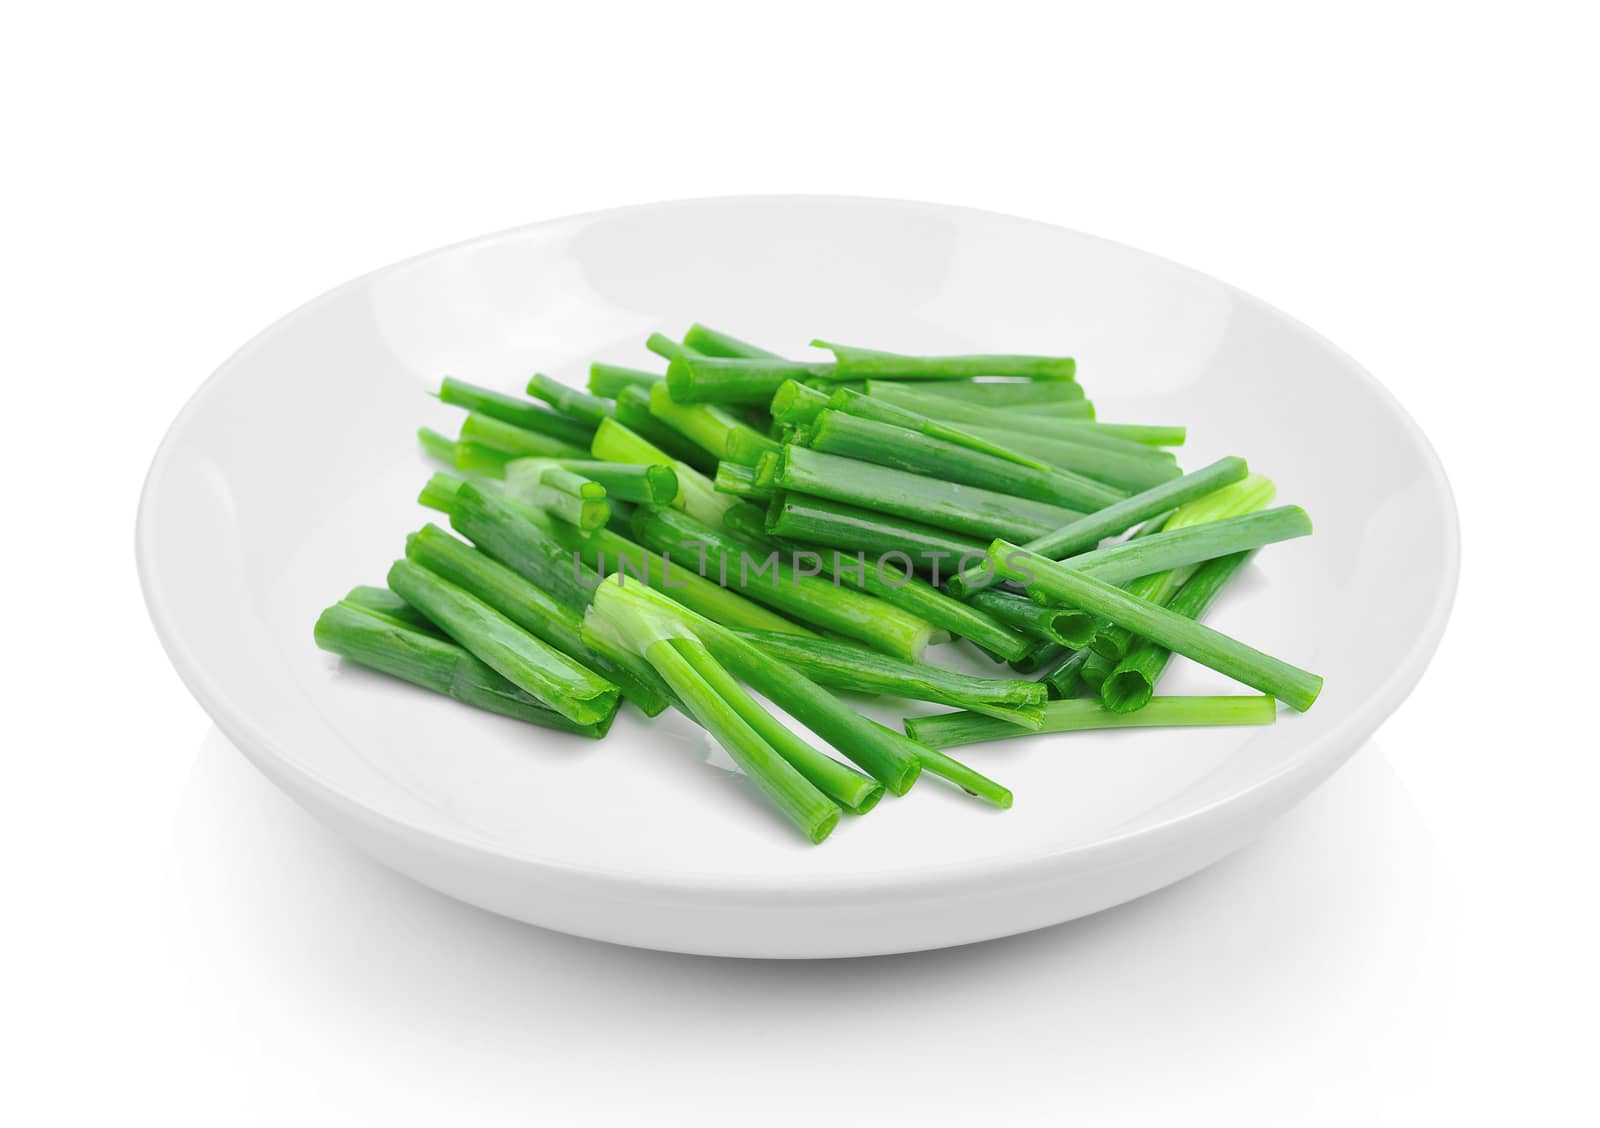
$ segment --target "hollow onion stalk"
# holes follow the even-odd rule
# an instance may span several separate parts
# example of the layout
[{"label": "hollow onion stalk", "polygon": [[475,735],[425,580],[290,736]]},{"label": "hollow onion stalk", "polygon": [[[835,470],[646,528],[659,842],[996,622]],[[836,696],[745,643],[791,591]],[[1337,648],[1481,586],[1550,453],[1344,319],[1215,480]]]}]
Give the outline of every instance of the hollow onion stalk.
[{"label": "hollow onion stalk", "polygon": [[834,354],[837,380],[852,380],[873,378],[903,380],[945,380],[983,376],[1016,377],[1034,380],[1070,381],[1075,378],[1076,364],[1074,358],[1019,355],[910,356],[815,340],[812,347],[830,350]]},{"label": "hollow onion stalk", "polygon": [[1311,708],[1321,689],[1323,679],[1192,620],[1131,596],[1112,585],[998,539],[990,546],[990,560],[1001,575],[1039,589],[1050,596],[1104,618],[1251,687],[1270,694],[1301,711]]},{"label": "hollow onion stalk", "polygon": [[987,569],[986,545],[981,541],[920,523],[797,492],[780,491],[769,505],[766,527],[771,534],[804,542],[881,557],[892,552],[905,552],[918,572],[936,578],[962,567],[962,561],[982,560]]},{"label": "hollow onion stalk", "polygon": [[[922,769],[921,746],[901,734],[878,725],[850,709],[820,685],[741,638],[736,632],[684,608],[679,621],[683,621],[732,675],[766,697],[896,795],[902,795],[912,786]],[[667,595],[654,589],[635,587],[635,594],[658,603],[667,599]],[[615,581],[608,581],[606,587],[618,586]]]},{"label": "hollow onion stalk", "polygon": [[1080,512],[985,489],[810,450],[792,444],[784,447],[777,466],[777,482],[782,487],[974,536],[1007,536],[1036,537],[1079,518]]},{"label": "hollow onion stalk", "polygon": [[740,631],[738,636],[820,684],[838,690],[889,695],[941,704],[994,716],[1026,728],[1034,725],[1041,715],[1047,689],[1041,684],[1017,678],[983,678],[961,674],[938,666],[891,657],[861,646],[832,639],[810,638],[756,631]]},{"label": "hollow onion stalk", "polygon": [[596,362],[591,364],[588,377],[588,388],[591,395],[615,400],[625,387],[640,387],[645,389],[664,378],[661,374],[624,366]]},{"label": "hollow onion stalk", "polygon": [[814,417],[808,446],[815,451],[842,456],[913,473],[938,476],[946,480],[1088,513],[1112,505],[1127,495],[1121,490],[1076,473],[1020,464],[1015,460],[897,425],[840,411],[826,410]]},{"label": "hollow onion stalk", "polygon": [[[1030,541],[1024,546],[1029,550],[1054,559],[1061,559],[1094,547],[1103,539],[1121,534],[1140,522],[1197,499],[1245,478],[1248,468],[1244,459],[1229,456],[1208,466],[1125,499]],[[948,587],[957,597],[993,583],[992,571],[986,561],[951,577]]]},{"label": "hollow onion stalk", "polygon": [[667,384],[657,384],[649,390],[651,414],[665,425],[680,432],[700,447],[716,457],[752,465],[764,450],[777,450],[779,444],[717,407],[705,404],[687,405],[679,402],[671,393]]},{"label": "hollow onion stalk", "polygon": [[[1123,728],[1264,725],[1276,722],[1276,703],[1271,695],[1156,697],[1138,712],[1117,714],[1102,707],[1098,700],[1084,698],[1055,700],[1046,704],[1042,733],[1051,734]],[[919,742],[936,749],[1028,735],[1032,734],[994,718],[968,712],[958,712],[905,719],[905,730]]]},{"label": "hollow onion stalk", "polygon": [[465,408],[471,413],[488,417],[515,427],[561,440],[571,445],[584,445],[594,426],[550,410],[530,399],[509,395],[450,377],[444,377],[437,396],[444,403]]},{"label": "hollow onion stalk", "polygon": [[702,674],[703,662],[693,650],[703,644],[658,607],[633,601],[627,588],[608,583],[599,592],[585,622],[594,634],[606,634],[631,643],[642,657],[651,664],[670,687],[690,717],[707,730],[788,821],[814,844],[822,842],[837,824],[841,810],[748,722],[741,707],[720,693]]},{"label": "hollow onion stalk", "polygon": [[[565,438],[523,428],[480,413],[468,414],[461,426],[459,436],[461,443],[476,443],[515,457],[582,457],[586,449]],[[586,431],[576,438],[576,442],[587,444],[592,432]]]},{"label": "hollow onion stalk", "polygon": [[414,562],[400,559],[393,564],[386,579],[389,587],[443,629],[451,638],[525,692],[579,724],[598,724],[610,718],[618,706],[619,688],[520,627],[487,604]]},{"label": "hollow onion stalk", "polygon": [[[1042,404],[1068,402],[1085,398],[1084,388],[1074,381],[988,380],[962,380],[928,381],[915,385],[925,392],[999,409],[1025,408],[1031,410]],[[880,379],[867,380],[867,394],[871,396],[874,386],[897,383]]]},{"label": "hollow onion stalk", "polygon": [[600,397],[569,386],[542,373],[534,373],[525,389],[528,395],[544,401],[561,414],[582,424],[591,431],[603,419],[614,415],[615,405],[612,399]]},{"label": "hollow onion stalk", "polygon": [[[1170,660],[1172,650],[1148,639],[1137,639],[1110,672],[1100,688],[1100,699],[1107,709],[1120,714],[1144,709],[1152,701],[1154,688]],[[1209,561],[1197,568],[1166,604],[1167,610],[1176,615],[1196,620],[1202,617],[1216,597],[1248,559],[1249,553],[1238,553]]]},{"label": "hollow onion stalk", "polygon": [[600,740],[609,728],[615,711],[594,722],[578,723],[528,694],[458,644],[430,631],[413,629],[384,616],[373,614],[363,607],[343,601],[324,610],[313,627],[317,646],[356,664],[479,708],[538,726]]},{"label": "hollow onion stalk", "polygon": [[406,558],[471,594],[531,634],[617,686],[625,696],[651,717],[663,711],[669,703],[666,686],[648,665],[615,648],[592,648],[582,637],[583,610],[561,602],[504,565],[431,523],[407,537]]},{"label": "hollow onion stalk", "polygon": [[770,606],[814,626],[853,638],[898,657],[919,659],[928,642],[933,629],[923,620],[872,596],[837,586],[814,575],[799,574],[775,547],[760,560],[749,543],[675,510],[640,508],[633,516],[633,534],[641,544],[734,589],[752,600]]}]

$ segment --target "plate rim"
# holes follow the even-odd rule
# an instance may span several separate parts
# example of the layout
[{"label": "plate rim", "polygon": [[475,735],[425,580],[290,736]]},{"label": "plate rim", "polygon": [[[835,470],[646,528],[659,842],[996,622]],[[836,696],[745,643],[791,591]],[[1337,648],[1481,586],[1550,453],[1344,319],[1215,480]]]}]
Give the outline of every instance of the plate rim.
[{"label": "plate rim", "polygon": [[[1366,740],[1413,692],[1442,641],[1458,593],[1461,543],[1458,506],[1446,471],[1430,439],[1392,391],[1336,343],[1279,308],[1210,274],[1141,248],[1046,221],[988,209],[902,198],[828,194],[776,193],[673,198],[567,214],[505,228],[420,252],[362,273],[300,303],[258,331],[225,358],[188,397],[162,435],[141,484],[135,524],[135,557],[141,593],[157,637],[181,681],[217,726],[255,765],[282,787],[284,771],[323,802],[417,844],[486,854],[497,862],[535,868],[554,878],[579,879],[631,890],[669,891],[688,896],[749,895],[846,897],[923,891],[956,883],[1015,882],[1071,870],[1100,868],[1117,855],[1143,856],[1191,834],[1198,835],[1228,813],[1264,801],[1321,767],[1327,775]],[[1091,841],[1047,850],[1022,859],[992,857],[920,867],[851,874],[768,876],[687,871],[669,876],[548,859],[520,853],[462,827],[420,824],[344,791],[281,749],[207,672],[181,639],[172,610],[161,602],[155,587],[159,548],[148,517],[178,436],[238,363],[304,313],[382,275],[425,259],[545,229],[591,220],[692,206],[758,204],[836,204],[922,209],[1045,227],[1137,255],[1209,281],[1311,339],[1337,357],[1384,402],[1421,454],[1444,524],[1444,572],[1424,624],[1381,687],[1331,729],[1303,745],[1277,769],[1241,789],[1197,807]],[[304,805],[306,799],[285,785],[290,796]]]}]

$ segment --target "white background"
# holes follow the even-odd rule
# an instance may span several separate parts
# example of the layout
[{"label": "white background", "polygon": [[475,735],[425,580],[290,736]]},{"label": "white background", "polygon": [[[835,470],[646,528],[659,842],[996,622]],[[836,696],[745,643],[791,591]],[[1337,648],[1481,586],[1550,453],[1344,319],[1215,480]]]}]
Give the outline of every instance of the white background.
[{"label": "white background", "polygon": [[[14,1124],[123,1122],[142,1109],[168,1123],[810,1123],[878,1117],[1060,1123],[1416,1123],[1424,1117],[1594,1123],[1597,744],[1590,721],[1599,278],[1595,41],[1580,5],[872,5],[760,5],[372,5],[31,5],[0,28],[0,290],[10,522],[5,551],[4,959],[2,1119]],[[1388,383],[1433,439],[1457,489],[1466,547],[1458,606],[1438,658],[1414,696],[1344,771],[1251,849],[1189,882],[1124,908],[1042,933],[945,953],[829,964],[746,964],[627,951],[539,932],[450,903],[357,857],[264,782],[217,734],[166,664],[138,598],[131,548],[136,490],[164,427],[202,378],[267,321],[357,272],[474,234],[566,213],[679,196],[813,191],[934,200],[1018,213],[1128,242],[1229,280],[1322,330]]]}]

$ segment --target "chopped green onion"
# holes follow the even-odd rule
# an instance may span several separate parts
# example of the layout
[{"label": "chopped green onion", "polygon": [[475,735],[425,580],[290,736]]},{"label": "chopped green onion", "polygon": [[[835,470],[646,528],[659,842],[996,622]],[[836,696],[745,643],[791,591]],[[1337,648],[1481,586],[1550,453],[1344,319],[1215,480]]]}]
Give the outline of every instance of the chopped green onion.
[{"label": "chopped green onion", "polygon": [[395,561],[387,577],[388,585],[487,665],[542,703],[580,724],[598,724],[610,718],[617,708],[619,688],[535,637],[480,600],[428,570],[408,560]]},{"label": "chopped green onion", "polygon": [[1039,672],[1039,680],[1046,685],[1054,698],[1072,698],[1081,687],[1083,666],[1092,653],[1088,649],[1069,650],[1065,650],[1058,655]]},{"label": "chopped green onion", "polygon": [[775,497],[769,509],[766,528],[773,535],[827,547],[865,553],[880,559],[893,552],[905,553],[917,571],[935,578],[961,567],[964,562],[980,561],[982,569],[989,569],[985,544],[941,529],[796,492],[782,492]]},{"label": "chopped green onion", "polygon": [[870,386],[869,396],[978,433],[984,428],[1058,437],[1066,428],[1066,420],[1072,418],[1093,419],[1093,407],[1087,399],[1064,401],[1073,414],[1067,417],[1053,416],[1041,419],[1032,416],[1024,409],[1011,410],[994,408],[925,391],[921,387],[875,381]]},{"label": "chopped green onion", "polygon": [[1073,472],[1033,468],[924,433],[835,410],[826,410],[815,416],[808,446],[815,451],[851,458],[912,473],[936,476],[954,482],[1090,513],[1123,499],[1124,492]]},{"label": "chopped green onion", "polygon": [[[586,608],[600,577],[509,498],[475,482],[460,485],[441,508],[448,514],[452,528],[489,555],[571,608]],[[439,486],[437,474],[429,489]]]},{"label": "chopped green onion", "polygon": [[[583,457],[586,447],[574,445],[565,439],[519,427],[486,415],[474,413],[467,416],[460,429],[460,441],[480,444],[516,457]],[[586,430],[576,441],[588,444],[592,432]]]},{"label": "chopped green onion", "polygon": [[763,450],[778,450],[778,444],[719,408],[707,405],[686,406],[676,401],[666,384],[658,384],[650,389],[650,409],[652,414],[665,425],[679,431],[699,446],[717,457],[752,465]]},{"label": "chopped green onion", "polygon": [[781,423],[797,424],[810,422],[818,413],[829,406],[831,396],[797,381],[787,379],[774,393],[769,404],[773,417]]},{"label": "chopped green onion", "polygon": [[[1228,456],[1204,468],[1125,499],[1033,540],[1023,547],[1051,558],[1060,559],[1094,547],[1103,539],[1121,534],[1139,522],[1204,496],[1245,477],[1248,469],[1244,459]],[[949,590],[958,597],[993,581],[993,573],[986,562],[961,572],[949,581]]]},{"label": "chopped green onion", "polygon": [[669,702],[665,685],[648,665],[616,650],[591,647],[582,637],[582,611],[554,598],[512,570],[431,523],[407,538],[407,558],[480,600],[534,636],[549,644],[615,685],[647,715],[654,716],[666,708]]},{"label": "chopped green onion", "polygon": [[757,703],[697,639],[677,639],[672,643],[710,687],[764,740],[801,775],[826,796],[851,813],[859,815],[871,810],[883,796],[885,786],[855,769],[840,763],[813,747]]},{"label": "chopped green onion", "polygon": [[[1042,404],[1069,402],[1085,398],[1084,390],[1078,383],[1069,381],[994,380],[967,380],[927,381],[915,385],[922,391],[989,407],[1003,409],[1025,408],[1031,410]],[[874,394],[873,388],[896,382],[869,378],[866,389],[868,395]]]},{"label": "chopped green onion", "polygon": [[839,586],[847,582],[953,636],[966,639],[1003,658],[1019,657],[1027,648],[1027,641],[1014,634],[1005,622],[978,607],[962,603],[916,577],[893,561],[883,558],[870,560],[859,554],[851,561],[844,560],[837,549],[813,550],[795,545],[791,550],[791,561],[797,563],[803,555],[818,561],[823,572]]},{"label": "chopped green onion", "polygon": [[[1151,702],[1154,688],[1171,657],[1171,650],[1145,638],[1135,642],[1106,678],[1100,689],[1101,702],[1115,714],[1141,710]],[[1243,565],[1250,554],[1242,552],[1209,561],[1196,570],[1183,584],[1167,604],[1167,610],[1177,615],[1197,620],[1205,613],[1217,595]]]},{"label": "chopped green onion", "polygon": [[927,773],[953,783],[968,794],[985,800],[1002,809],[1010,809],[1013,804],[1013,796],[1010,790],[990,779],[969,766],[934,748],[921,746],[919,750],[919,756]]},{"label": "chopped green onion", "polygon": [[592,723],[578,723],[529,695],[459,645],[432,632],[412,629],[346,601],[325,609],[315,624],[314,636],[317,646],[356,664],[452,698],[462,703],[546,728],[595,739],[601,739],[609,729],[615,711]]},{"label": "chopped green onion", "polygon": [[737,358],[775,358],[779,355],[697,322],[692,324],[683,337],[683,345],[706,356]]},{"label": "chopped green onion", "polygon": [[618,392],[615,420],[662,452],[704,474],[713,473],[719,461],[717,456],[703,449],[680,432],[666,425],[651,413],[648,389],[643,387],[626,387]]},{"label": "chopped green onion", "polygon": [[1251,687],[1279,698],[1300,711],[1310,708],[1321,690],[1323,679],[1171,611],[1132,597],[1113,585],[1061,565],[999,539],[990,546],[989,557],[1000,574],[1089,612],[1094,613]]},{"label": "chopped green onion", "polygon": [[[1061,622],[1070,613],[1063,609],[1047,605],[1022,596],[989,589],[970,596],[969,605],[982,611],[1036,641],[1049,641],[1063,646],[1070,645],[1069,636],[1063,633]],[[1020,658],[1020,654],[994,652],[1007,659]]]},{"label": "chopped green onion", "polygon": [[[671,504],[679,494],[678,476],[669,462],[651,465],[631,463],[584,460],[557,460],[544,465],[553,465],[603,487],[605,497],[635,503],[665,505]],[[512,466],[507,478],[514,486],[517,480],[518,466]]]},{"label": "chopped green onion", "polygon": [[594,362],[589,368],[588,387],[591,394],[597,397],[615,399],[625,387],[638,387],[647,390],[649,386],[664,379],[663,375],[630,367]]},{"label": "chopped green onion", "polygon": [[743,358],[692,356],[682,356],[672,360],[668,368],[666,382],[674,402],[681,405],[700,404],[768,404],[783,383],[792,379],[797,381],[830,375],[831,366],[810,364],[774,358]]},{"label": "chopped green onion", "polygon": [[526,389],[528,395],[544,400],[562,414],[583,424],[592,431],[602,420],[615,414],[614,400],[586,393],[562,383],[542,373],[536,373],[530,380]]},{"label": "chopped green onion", "polygon": [[836,640],[753,631],[740,631],[739,636],[823,686],[846,691],[889,695],[942,704],[998,717],[1026,728],[1036,724],[1047,696],[1044,685],[1016,678],[984,678],[965,675],[925,663],[894,658],[860,646]]},{"label": "chopped green onion", "polygon": [[545,435],[578,446],[586,444],[593,427],[550,410],[530,400],[498,392],[446,376],[442,381],[438,396],[442,402],[466,408],[470,413],[488,417],[523,430]]},{"label": "chopped green onion", "polygon": [[747,500],[764,502],[769,500],[775,495],[770,487],[762,486],[757,479],[757,471],[753,468],[726,461],[718,463],[714,484],[717,491],[739,497]]},{"label": "chopped green onion", "polygon": [[817,576],[800,573],[775,549],[759,560],[750,544],[674,510],[640,508],[632,519],[635,538],[642,544],[696,570],[703,578],[709,576],[758,602],[794,616],[813,626],[854,638],[889,653],[912,659],[920,658],[933,630],[927,622],[871,596],[839,587]]},{"label": "chopped green onion", "polygon": [[1076,364],[1074,358],[1016,355],[909,356],[814,340],[811,345],[833,352],[837,366],[836,377],[841,380],[872,378],[903,380],[945,380],[984,376],[1018,377],[1036,380],[1071,381],[1075,378]]},{"label": "chopped green onion", "polygon": [[783,448],[777,472],[778,483],[784,488],[876,510],[972,536],[1038,536],[1080,518],[1080,512],[971,486],[911,473],[790,445]]},{"label": "chopped green onion", "polygon": [[[1276,704],[1271,695],[1156,697],[1137,713],[1112,713],[1094,699],[1067,699],[1052,701],[1045,707],[1044,734],[1140,727],[1268,725],[1276,720]],[[917,742],[939,749],[1032,734],[990,717],[964,712],[906,718],[905,729]]]}]

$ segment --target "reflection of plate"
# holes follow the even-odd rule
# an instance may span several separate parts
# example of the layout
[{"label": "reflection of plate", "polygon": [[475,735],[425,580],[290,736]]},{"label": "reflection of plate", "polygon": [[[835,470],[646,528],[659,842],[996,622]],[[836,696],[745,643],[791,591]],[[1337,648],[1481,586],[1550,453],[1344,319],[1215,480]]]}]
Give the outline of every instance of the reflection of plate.
[{"label": "reflection of plate", "polygon": [[[1442,471],[1417,429],[1370,376],[1313,333],[1223,284],[1129,249],[1028,221],[925,205],[819,198],[674,203],[555,221],[440,251],[354,281],[288,316],[228,361],[181,414],[153,464],[140,513],[138,555],[151,614],[180,673],[227,734],[279,785],[385,862],[440,890],[518,919],[620,942],[697,952],[781,956],[849,955],[944,946],[1035,928],[1125,901],[1201,868],[1244,841],[1334,769],[1410,691],[1439,638],[1454,591],[1458,547],[1453,505]],[[552,736],[338,666],[309,641],[315,613],[357,581],[376,582],[424,513],[409,503],[426,471],[410,435],[432,409],[420,393],[445,373],[515,389],[535,367],[578,382],[589,358],[645,363],[638,343],[651,329],[678,330],[696,318],[796,354],[812,335],[913,350],[1071,352],[1103,418],[1189,424],[1188,465],[1239,452],[1317,520],[1316,537],[1264,550],[1243,589],[1212,612],[1217,626],[1328,678],[1317,708],[1270,728],[1046,737],[966,749],[962,754],[1016,791],[1015,809],[997,813],[925,783],[811,849],[765,813],[739,778],[707,764],[704,738],[681,718],[621,719],[602,745]],[[1187,665],[1171,676],[1173,693],[1226,685]]]}]

